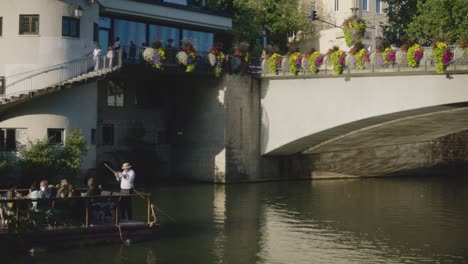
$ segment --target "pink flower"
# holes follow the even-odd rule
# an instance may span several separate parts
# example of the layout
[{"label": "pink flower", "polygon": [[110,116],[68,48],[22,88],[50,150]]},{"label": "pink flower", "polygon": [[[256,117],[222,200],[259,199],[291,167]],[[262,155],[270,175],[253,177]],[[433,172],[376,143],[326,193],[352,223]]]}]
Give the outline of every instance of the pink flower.
[{"label": "pink flower", "polygon": [[338,61],[340,65],[341,64],[344,64],[345,62],[345,56],[340,56]]},{"label": "pink flower", "polygon": [[453,55],[449,50],[445,50],[442,57],[442,63],[445,65],[449,64],[452,59]]},{"label": "pink flower", "polygon": [[386,57],[386,61],[391,62],[395,62],[396,58],[396,54],[393,50],[392,52],[388,52]]},{"label": "pink flower", "polygon": [[315,59],[315,63],[314,61],[316,67],[320,66],[323,62],[324,59],[323,56],[319,56]]},{"label": "pink flower", "polygon": [[301,61],[302,59],[303,58],[299,57],[295,60],[295,64],[297,65],[301,65]]},{"label": "pink flower", "polygon": [[420,61],[423,57],[424,53],[424,50],[417,50],[414,55],[414,57],[416,61]]},{"label": "pink flower", "polygon": [[367,51],[363,56],[362,59],[364,62],[370,62],[370,55]]}]

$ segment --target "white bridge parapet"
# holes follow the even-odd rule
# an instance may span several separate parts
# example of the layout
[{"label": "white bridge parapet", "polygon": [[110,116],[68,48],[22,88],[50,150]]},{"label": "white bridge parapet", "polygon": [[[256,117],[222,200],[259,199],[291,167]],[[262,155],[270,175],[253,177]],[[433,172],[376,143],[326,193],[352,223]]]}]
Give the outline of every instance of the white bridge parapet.
[{"label": "white bridge parapet", "polygon": [[450,75],[444,75],[429,73],[420,73],[413,76],[392,74],[379,76],[372,74],[356,76],[347,76],[318,78],[311,76],[262,78],[261,85],[262,94],[261,103],[262,111],[261,122],[261,155],[289,155],[303,152],[318,145],[357,130],[393,120],[441,110],[442,105],[444,110],[452,104],[468,102],[468,71]]}]

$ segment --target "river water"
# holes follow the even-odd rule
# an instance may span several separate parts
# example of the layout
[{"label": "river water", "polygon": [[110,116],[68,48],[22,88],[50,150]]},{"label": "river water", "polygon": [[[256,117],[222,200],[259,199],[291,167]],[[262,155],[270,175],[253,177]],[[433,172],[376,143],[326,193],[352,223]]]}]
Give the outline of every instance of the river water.
[{"label": "river water", "polygon": [[[37,253],[33,258],[34,263],[176,263],[468,263],[468,177],[434,177],[430,178],[398,178],[280,182],[228,185],[224,186],[204,185],[161,186],[152,190],[160,208],[173,218],[175,222],[158,212],[161,227],[152,241],[127,245],[116,245],[89,247],[58,252]],[[142,219],[144,209],[140,208]]]}]

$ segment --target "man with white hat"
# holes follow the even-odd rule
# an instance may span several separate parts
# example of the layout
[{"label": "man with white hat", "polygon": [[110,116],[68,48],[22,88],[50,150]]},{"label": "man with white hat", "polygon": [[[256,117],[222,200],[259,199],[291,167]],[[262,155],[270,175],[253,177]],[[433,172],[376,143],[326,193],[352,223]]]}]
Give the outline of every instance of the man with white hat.
[{"label": "man with white hat", "polygon": [[[134,191],[134,186],[135,172],[131,169],[132,167],[130,163],[127,162],[122,165],[122,172],[116,172],[115,175],[117,181],[120,181],[120,185],[121,189],[120,193],[124,195],[127,194],[132,194]],[[126,213],[128,220],[132,219],[132,212],[131,201],[130,197],[121,197],[120,206],[120,214],[121,218],[125,218]]]}]

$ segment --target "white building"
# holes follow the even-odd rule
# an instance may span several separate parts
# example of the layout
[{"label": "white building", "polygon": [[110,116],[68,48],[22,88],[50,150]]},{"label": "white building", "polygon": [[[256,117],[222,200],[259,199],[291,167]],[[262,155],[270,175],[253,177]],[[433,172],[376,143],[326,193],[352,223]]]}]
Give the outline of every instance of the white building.
[{"label": "white building", "polygon": [[[380,0],[305,0],[316,8],[319,18],[330,23],[338,26],[342,26],[343,22],[354,14],[358,17],[364,19],[367,23],[368,28],[367,28],[363,44],[375,50],[376,42],[378,42],[378,37],[382,37],[382,30],[380,23],[386,23],[386,16],[383,11],[388,5]],[[337,46],[343,50],[349,50],[349,47],[347,47],[342,29],[328,25],[317,20],[316,25],[321,28],[320,32],[319,45],[317,49],[324,53],[333,46]]]},{"label": "white building", "polygon": [[89,146],[89,150],[82,167],[84,170],[96,167],[100,145],[109,145],[109,138],[103,140],[103,136],[114,138],[113,131],[106,130],[106,117],[98,113],[99,102],[103,101],[106,106],[121,106],[118,98],[109,105],[109,98],[99,101],[100,82],[93,79],[86,79],[75,84],[70,84],[70,89],[37,97],[37,92],[56,85],[67,79],[92,70],[92,51],[98,45],[102,46],[104,54],[109,46],[119,37],[122,50],[128,54],[131,42],[137,46],[148,45],[157,40],[166,45],[171,41],[176,49],[182,41],[189,41],[201,51],[207,51],[217,42],[224,42],[228,36],[226,31],[232,27],[231,15],[214,10],[208,10],[203,1],[173,0],[150,1],[144,0],[1,0],[0,5],[0,114],[0,151],[14,151],[31,140],[51,137],[59,144],[64,142],[69,132],[75,128],[81,129]]}]

